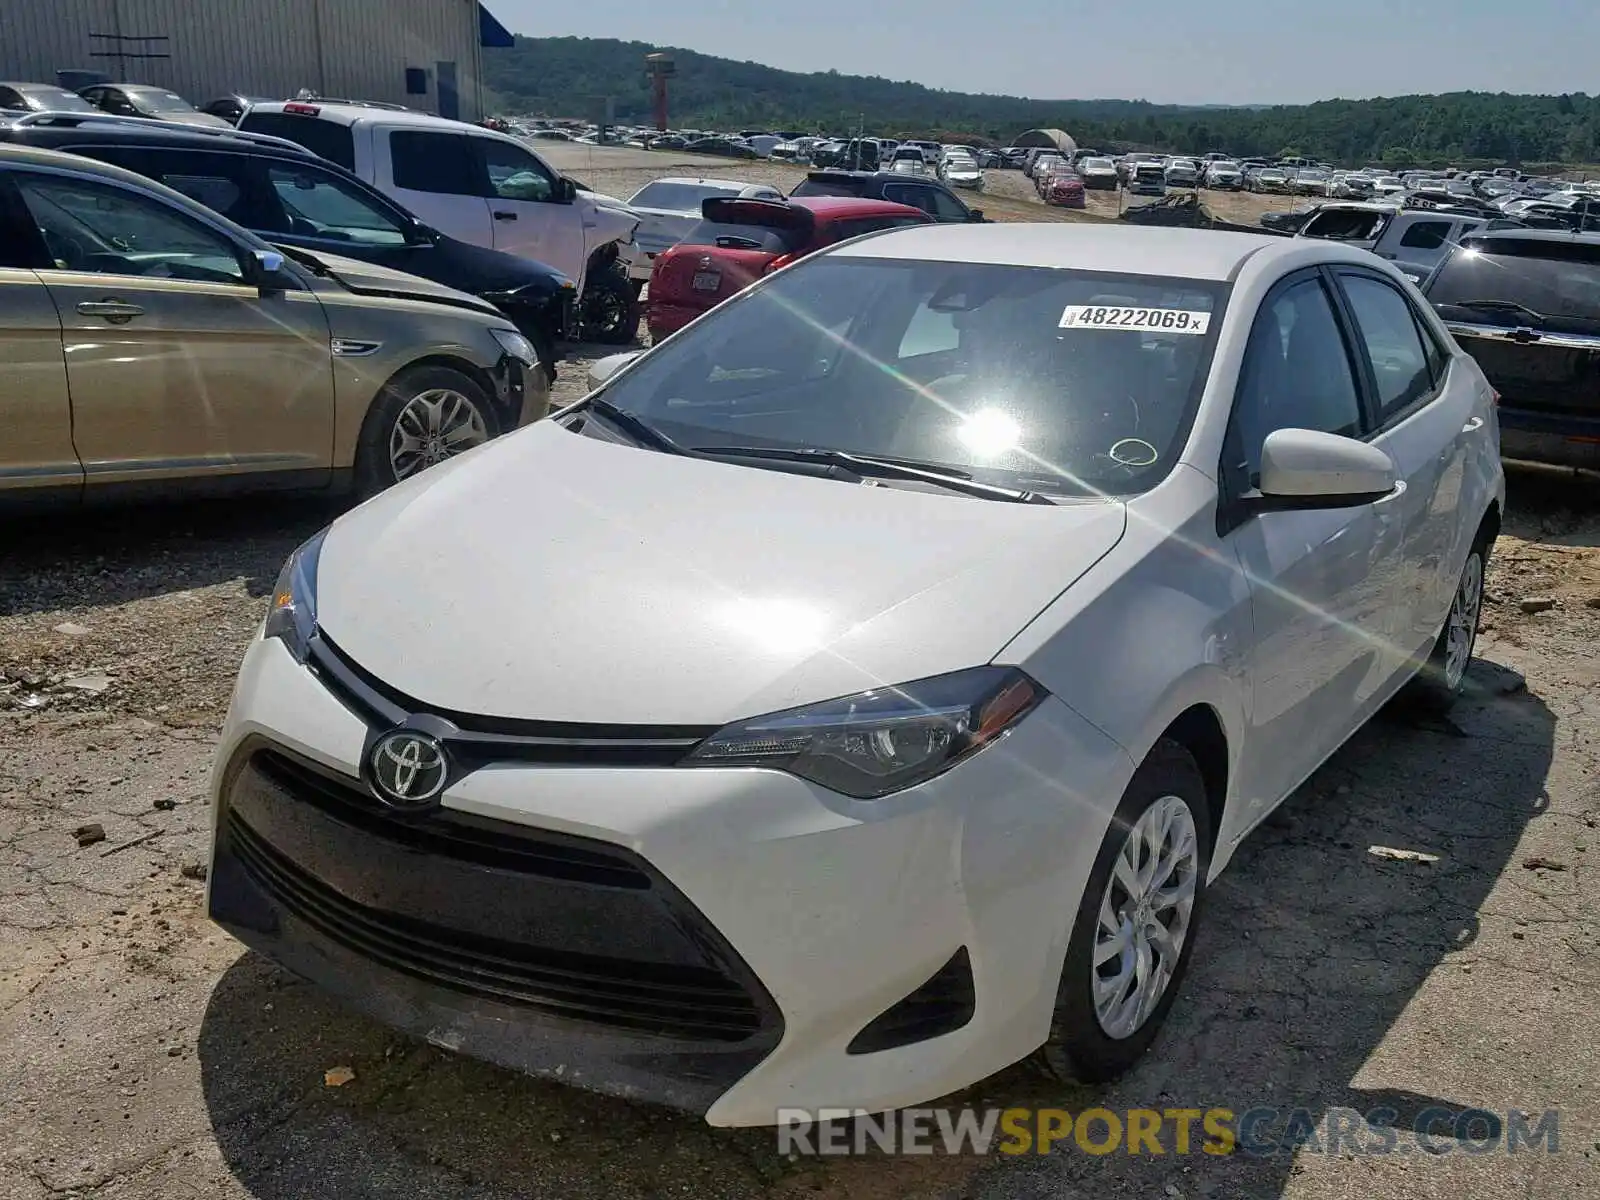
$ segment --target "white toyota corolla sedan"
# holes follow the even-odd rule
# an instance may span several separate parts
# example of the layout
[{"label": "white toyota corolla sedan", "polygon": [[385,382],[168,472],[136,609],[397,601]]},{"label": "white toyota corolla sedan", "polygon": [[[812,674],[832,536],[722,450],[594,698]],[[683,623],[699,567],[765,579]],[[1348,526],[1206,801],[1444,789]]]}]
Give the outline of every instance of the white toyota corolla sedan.
[{"label": "white toyota corolla sedan", "polygon": [[1148,1047],[1178,995],[1212,883],[1249,831],[1404,685],[1441,702],[1461,692],[1504,498],[1493,390],[1410,285],[1385,261],[1323,240],[1145,228],[996,224],[907,228],[853,239],[774,274],[644,354],[601,369],[585,401],[416,476],[343,516],[292,555],[242,667],[215,769],[210,915],[238,937],[369,1014],[437,1044],[532,1073],[694,1109],[716,1125],[771,1124],[782,1106],[890,1109],[949,1093],[1036,1051],[1052,1069],[1092,1082],[1121,1073]]}]

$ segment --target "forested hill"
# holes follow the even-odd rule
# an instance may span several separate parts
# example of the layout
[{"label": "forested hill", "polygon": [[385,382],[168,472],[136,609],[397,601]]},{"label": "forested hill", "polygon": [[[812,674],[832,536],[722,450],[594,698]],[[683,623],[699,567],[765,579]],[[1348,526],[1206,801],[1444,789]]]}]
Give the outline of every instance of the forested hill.
[{"label": "forested hill", "polygon": [[[964,133],[1003,143],[1030,126],[1062,127],[1083,143],[1109,149],[1149,148],[1196,153],[1219,147],[1241,155],[1303,154],[1342,163],[1490,160],[1533,163],[1593,162],[1600,158],[1600,97],[1585,95],[1514,95],[1471,92],[1258,108],[1164,106],[1123,100],[1043,100],[941,91],[906,82],[828,72],[799,73],[672,48],[678,72],[671,84],[673,124],[713,128],[770,127],[845,132],[864,120],[866,132],[908,136]],[[484,52],[486,83],[504,112],[582,117],[587,96],[615,96],[618,120],[644,123],[651,111],[643,57],[660,46],[609,39],[518,37],[514,48]]]}]

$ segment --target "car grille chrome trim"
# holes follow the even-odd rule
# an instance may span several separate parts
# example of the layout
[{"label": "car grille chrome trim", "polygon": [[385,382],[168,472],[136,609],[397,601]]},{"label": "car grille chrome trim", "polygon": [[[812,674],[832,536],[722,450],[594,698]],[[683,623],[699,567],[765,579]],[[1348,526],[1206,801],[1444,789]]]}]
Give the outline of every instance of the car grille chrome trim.
[{"label": "car grille chrome trim", "polygon": [[529,761],[575,764],[650,766],[671,766],[717,729],[711,726],[648,726],[561,722],[495,717],[434,708],[398,692],[358,665],[319,630],[309,643],[307,664],[338,699],[370,724],[387,729],[428,717],[449,727],[438,734],[458,758],[484,761],[507,758]]}]

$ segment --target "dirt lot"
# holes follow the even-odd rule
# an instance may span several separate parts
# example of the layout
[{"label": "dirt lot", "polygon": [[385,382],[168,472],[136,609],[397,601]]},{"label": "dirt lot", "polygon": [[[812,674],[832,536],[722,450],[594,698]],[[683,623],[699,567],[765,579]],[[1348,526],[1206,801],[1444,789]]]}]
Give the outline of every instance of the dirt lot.
[{"label": "dirt lot", "polygon": [[[805,169],[768,162],[743,162],[619,148],[599,148],[558,143],[538,143],[536,148],[558,168],[596,190],[625,199],[650,180],[666,175],[710,176],[770,184],[786,192],[804,177]],[[1003,221],[1114,219],[1122,208],[1151,202],[1149,197],[1127,197],[1116,191],[1090,191],[1086,210],[1064,210],[1043,205],[1032,183],[1019,171],[988,170],[982,192],[965,194],[970,206],[980,208],[992,219]],[[1202,198],[1218,217],[1252,225],[1264,212],[1289,210],[1312,202],[1310,197],[1203,191]]]}]

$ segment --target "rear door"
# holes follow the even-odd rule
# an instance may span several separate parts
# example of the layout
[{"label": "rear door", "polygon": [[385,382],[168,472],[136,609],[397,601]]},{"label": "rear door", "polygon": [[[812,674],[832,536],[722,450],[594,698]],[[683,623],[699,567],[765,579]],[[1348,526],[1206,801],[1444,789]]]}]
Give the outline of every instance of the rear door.
[{"label": "rear door", "polygon": [[88,484],[290,471],[296,483],[316,482],[309,474],[330,469],[333,437],[332,363],[326,319],[316,297],[295,287],[264,293],[250,282],[245,249],[220,228],[148,192],[105,179],[32,166],[9,173],[54,262],[39,273],[61,318],[72,410],[73,441]]},{"label": "rear door", "polygon": [[33,268],[50,265],[46,248],[13,186],[5,175],[0,173],[0,432],[0,499],[43,488],[80,487],[83,473],[72,442],[72,421],[60,318],[48,289]]},{"label": "rear door", "polygon": [[1358,368],[1365,374],[1371,405],[1372,442],[1390,454],[1406,490],[1390,503],[1401,511],[1406,535],[1395,602],[1400,615],[1393,632],[1403,655],[1425,654],[1442,627],[1475,526],[1465,524],[1464,501],[1472,501],[1470,467],[1475,443],[1489,440],[1493,431],[1478,412],[1485,401],[1471,372],[1451,369],[1452,360],[1399,285],[1378,273],[1342,267],[1334,273],[1356,336]]},{"label": "rear door", "polygon": [[371,181],[428,225],[453,238],[486,248],[496,247],[483,168],[470,137],[463,133],[398,126],[377,126],[373,132],[374,177]]}]

